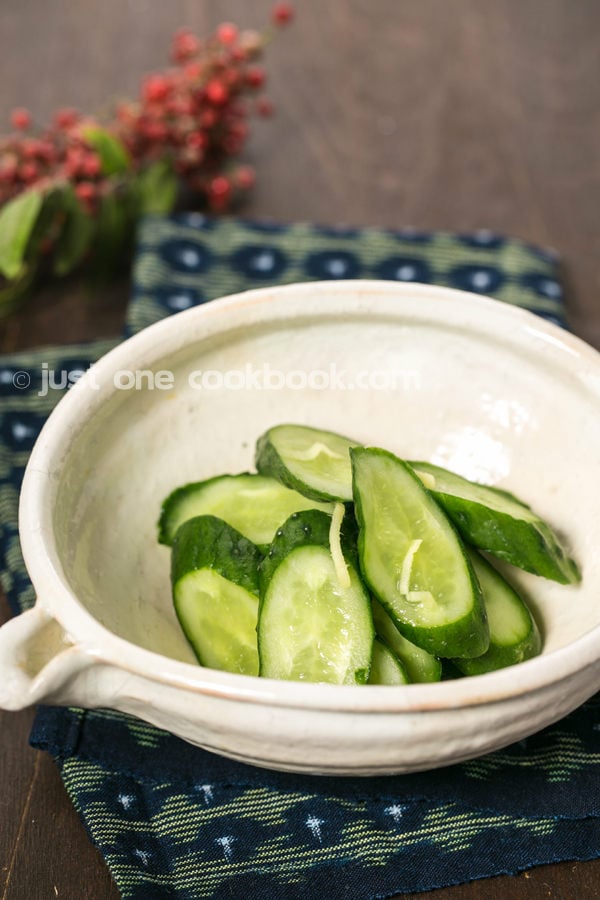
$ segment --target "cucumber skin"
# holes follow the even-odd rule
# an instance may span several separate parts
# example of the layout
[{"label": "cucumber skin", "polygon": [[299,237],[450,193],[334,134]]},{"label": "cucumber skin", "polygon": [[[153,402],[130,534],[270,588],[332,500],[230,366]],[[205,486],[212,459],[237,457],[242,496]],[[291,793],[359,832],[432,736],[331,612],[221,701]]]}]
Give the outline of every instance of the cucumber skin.
[{"label": "cucumber skin", "polygon": [[[171,547],[176,535],[171,528],[170,523],[181,501],[198,490],[222,479],[224,475],[219,475],[205,480],[186,484],[171,492],[163,502],[161,508],[161,512],[158,523],[158,542]],[[250,472],[238,473],[241,475],[250,475]]]},{"label": "cucumber skin", "polygon": [[[391,651],[403,666],[411,683],[430,683],[440,681],[442,673],[442,662],[436,657],[428,654],[427,666],[411,658],[411,644],[399,631],[387,612],[377,600],[372,599],[373,618],[376,635]],[[407,645],[401,652],[394,643],[406,641]],[[414,647],[421,653],[427,653],[421,648]]]},{"label": "cucumber skin", "polygon": [[[581,574],[575,561],[568,556],[548,525],[537,516],[537,522],[526,522],[512,518],[509,514],[490,510],[483,504],[430,488],[426,488],[450,518],[466,542],[528,572],[564,584],[578,583],[581,579]],[[529,506],[511,493],[501,489],[490,487],[489,489],[531,510]],[[437,467],[427,463],[411,462],[411,466],[434,475]]]},{"label": "cucumber skin", "polygon": [[[373,659],[375,655],[377,646],[380,646],[384,652],[388,652],[396,665],[404,680],[402,683],[407,684],[411,683],[405,664],[402,661],[393,650],[380,636],[376,634],[373,643]],[[369,677],[368,684],[375,685],[386,685],[390,686],[389,682],[376,681],[373,664],[371,670]]]},{"label": "cucumber skin", "polygon": [[[324,502],[333,501],[348,503],[348,497],[344,498],[311,488],[291,473],[270,441],[270,429],[259,438],[256,445],[255,464],[257,469],[260,474],[274,478],[287,487],[296,491],[311,500]],[[337,433],[335,437],[343,437]]]},{"label": "cucumber skin", "polygon": [[[469,658],[480,656],[485,653],[489,645],[489,633],[482,592],[457,530],[435,498],[424,486],[409,464],[388,451],[380,448],[360,448],[350,450],[353,473],[354,511],[359,526],[358,551],[361,571],[364,579],[377,599],[395,622],[400,632],[410,641],[437,657],[450,658],[454,657]],[[375,453],[392,459],[400,465],[427,495],[433,504],[438,507],[446,519],[450,529],[455,535],[468,572],[474,599],[474,605],[462,618],[447,625],[430,628],[419,626],[413,626],[400,620],[393,608],[379,592],[369,578],[364,562],[367,537],[360,493],[356,488],[355,468],[357,459],[364,453],[371,455]]]},{"label": "cucumber skin", "polygon": [[541,637],[536,624],[530,633],[528,641],[518,645],[518,653],[514,647],[491,646],[482,656],[470,659],[462,658],[452,658],[452,663],[463,675],[470,676],[484,674],[514,665],[539,655],[542,647]]},{"label": "cucumber skin", "polygon": [[171,568],[171,580],[173,588],[183,576],[192,571],[207,568],[213,569],[223,577],[258,597],[259,593],[258,567],[262,559],[260,551],[254,544],[235,529],[216,516],[206,515],[190,519],[181,525],[176,534],[172,549]]},{"label": "cucumber skin", "polygon": [[[275,537],[258,569],[258,574],[261,598],[266,592],[270,581],[279,565],[290,552],[303,546],[321,546],[330,549],[329,535],[331,523],[331,516],[321,510],[306,510],[292,514],[278,530]],[[356,525],[351,511],[347,509],[342,523],[341,536],[342,551],[347,563],[353,566],[358,576],[359,568],[356,547]]]},{"label": "cucumber skin", "polygon": [[[576,563],[567,556],[556,542],[549,527],[541,520],[534,524],[519,521],[504,513],[494,511],[494,517],[490,518],[489,509],[478,503],[431,491],[456,526],[464,540],[480,549],[533,574],[564,584],[578,583],[581,577]],[[507,531],[513,535],[507,539]]]},{"label": "cucumber skin", "polygon": [[462,674],[470,676],[482,674],[517,664],[538,655],[542,648],[542,638],[535,619],[524,601],[507,580],[482,557],[483,564],[493,570],[494,574],[505,583],[521,604],[525,607],[531,626],[526,639],[513,646],[494,644],[491,639],[489,648],[482,656],[471,659],[453,658],[452,663]]}]

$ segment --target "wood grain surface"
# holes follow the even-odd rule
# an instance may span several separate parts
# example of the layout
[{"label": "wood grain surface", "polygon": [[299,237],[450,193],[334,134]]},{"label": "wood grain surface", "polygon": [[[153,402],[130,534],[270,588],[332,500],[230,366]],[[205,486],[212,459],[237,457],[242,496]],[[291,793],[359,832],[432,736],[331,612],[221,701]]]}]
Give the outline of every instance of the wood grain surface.
[{"label": "wood grain surface", "polygon": [[[270,93],[279,111],[274,119],[258,124],[246,157],[258,167],[259,183],[244,212],[253,216],[424,228],[469,229],[487,227],[557,248],[564,257],[571,323],[578,334],[600,347],[600,3],[596,0],[493,0],[299,0],[297,22],[269,51]],[[172,31],[184,24],[202,32],[227,19],[249,27],[267,17],[268,0],[58,0],[2,0],[0,7],[0,123],[14,105],[28,105],[42,122],[57,105],[72,105],[89,110],[100,109],[111,97],[134,92],[142,74],[163,63]],[[5,900],[106,900],[119,897],[104,863],[87,838],[49,757],[30,750],[26,742],[33,713],[0,713],[0,896]],[[128,294],[124,280],[91,296],[75,280],[40,289],[24,309],[0,324],[0,352],[117,334]],[[414,896],[439,899],[600,898],[600,861],[543,866],[514,877],[505,876]]]}]

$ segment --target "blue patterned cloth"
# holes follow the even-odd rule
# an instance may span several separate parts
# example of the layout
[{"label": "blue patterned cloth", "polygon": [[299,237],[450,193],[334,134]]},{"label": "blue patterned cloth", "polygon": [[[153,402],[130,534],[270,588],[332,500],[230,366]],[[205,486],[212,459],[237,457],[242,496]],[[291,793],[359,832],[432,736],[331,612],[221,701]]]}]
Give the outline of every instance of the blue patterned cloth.
[{"label": "blue patterned cloth", "polygon": [[[212,755],[140,721],[114,712],[41,708],[31,738],[33,746],[49,751],[58,763],[66,787],[92,839],[103,854],[123,897],[143,900],[247,897],[251,900],[313,898],[323,894],[348,900],[364,900],[401,891],[420,891],[564,859],[588,859],[600,856],[600,701],[597,696],[558,724],[502,751],[456,766],[422,774],[364,779],[310,777],[259,770]],[[128,334],[182,309],[251,286],[308,279],[370,277],[449,284],[492,295],[564,324],[561,286],[554,255],[486,231],[460,236],[218,220],[190,214],[169,219],[151,218],[141,227],[127,327]],[[13,355],[0,361],[0,492],[2,583],[15,614],[32,605],[34,597],[20,554],[16,522],[18,491],[28,453],[45,418],[62,393],[57,389],[40,398],[42,361],[64,374],[85,368],[115,342],[104,342]]]}]

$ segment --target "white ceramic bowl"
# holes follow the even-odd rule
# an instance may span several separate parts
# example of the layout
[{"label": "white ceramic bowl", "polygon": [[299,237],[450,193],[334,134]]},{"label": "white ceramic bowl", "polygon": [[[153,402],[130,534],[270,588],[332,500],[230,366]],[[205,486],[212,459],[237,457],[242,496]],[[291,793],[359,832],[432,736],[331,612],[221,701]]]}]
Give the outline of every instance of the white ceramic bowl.
[{"label": "white ceramic bowl", "polygon": [[[0,706],[12,710],[38,701],[120,709],[138,716],[215,752],[255,764],[294,771],[368,775],[426,769],[469,758],[506,745],[565,715],[600,688],[600,518],[597,513],[600,479],[600,356],[579,340],[529,314],[500,303],[441,288],[355,280],[257,290],[196,308],[154,325],[109,353],[68,393],[48,421],[32,453],[22,492],[20,529],[25,560],[39,599],[36,607],[0,630]],[[475,478],[515,490],[566,535],[584,571],[581,587],[564,587],[519,572],[517,579],[530,598],[546,638],[543,656],[497,673],[436,684],[383,687],[334,686],[272,681],[218,672],[197,666],[174,618],[170,597],[168,549],[157,545],[155,523],[163,496],[184,482],[251,468],[255,438],[268,427],[285,420],[334,429],[408,457],[427,458]],[[127,372],[172,371],[173,388],[134,390],[117,389],[130,381]],[[223,375],[233,370],[254,376],[254,386],[240,387],[242,375]],[[283,389],[263,389],[270,368],[272,385],[285,379]]]}]

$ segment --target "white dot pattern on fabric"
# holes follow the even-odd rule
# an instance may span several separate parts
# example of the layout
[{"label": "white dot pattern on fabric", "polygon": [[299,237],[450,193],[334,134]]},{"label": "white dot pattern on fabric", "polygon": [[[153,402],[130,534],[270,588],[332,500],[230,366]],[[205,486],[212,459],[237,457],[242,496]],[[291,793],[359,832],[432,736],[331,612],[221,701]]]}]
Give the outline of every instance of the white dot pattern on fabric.
[{"label": "white dot pattern on fabric", "polygon": [[179,257],[182,264],[188,268],[196,268],[200,262],[200,255],[198,251],[190,247],[184,247],[179,250]]},{"label": "white dot pattern on fabric", "polygon": [[215,843],[221,846],[224,856],[226,860],[230,860],[233,855],[233,842],[237,839],[232,835],[227,835],[215,839]]},{"label": "white dot pattern on fabric", "polygon": [[398,267],[395,274],[397,279],[401,281],[410,281],[416,278],[416,270],[414,266],[409,264],[403,264]]},{"label": "white dot pattern on fabric", "polygon": [[324,824],[324,820],[312,815],[307,818],[305,823],[307,827],[310,831],[313,836],[321,843],[322,842],[321,825]]},{"label": "white dot pattern on fabric", "polygon": [[268,251],[264,251],[256,255],[252,260],[252,268],[257,271],[267,273],[273,270],[275,263],[275,259],[274,254]]},{"label": "white dot pattern on fabric", "polygon": [[476,231],[474,236],[476,241],[480,244],[485,245],[489,244],[495,241],[496,236],[493,232],[488,229],[480,229]]},{"label": "white dot pattern on fabric", "polygon": [[22,441],[34,434],[34,429],[28,426],[21,422],[17,421],[12,423],[12,433],[14,438],[18,441]]},{"label": "white dot pattern on fabric", "polygon": [[147,867],[151,858],[152,854],[148,851],[143,850],[138,848],[133,850],[133,855],[137,857],[143,865]]},{"label": "white dot pattern on fabric", "polygon": [[208,805],[213,798],[213,786],[210,784],[203,784],[196,787],[202,793],[204,801]]},{"label": "white dot pattern on fabric", "polygon": [[404,813],[406,809],[406,806],[399,804],[394,804],[389,806],[384,809],[384,813],[392,818],[394,822],[398,822],[402,818]]},{"label": "white dot pattern on fabric", "polygon": [[327,261],[326,267],[329,273],[334,277],[343,277],[347,272],[348,267],[345,260],[338,258],[334,258]]},{"label": "white dot pattern on fabric", "polygon": [[193,305],[193,302],[189,295],[185,294],[174,294],[168,298],[167,305],[171,308],[177,310],[183,310]]},{"label": "white dot pattern on fabric", "polygon": [[473,287],[479,290],[485,289],[489,287],[491,283],[491,278],[488,272],[481,270],[473,273],[471,277],[471,282]]},{"label": "white dot pattern on fabric", "polygon": [[199,213],[192,212],[187,214],[186,219],[187,223],[192,226],[199,227],[203,226],[207,221],[207,217]]},{"label": "white dot pattern on fabric", "polygon": [[559,283],[553,280],[549,279],[545,279],[540,286],[544,294],[551,298],[560,298],[562,295],[562,289]]}]

